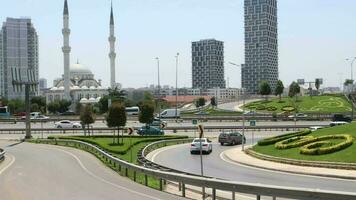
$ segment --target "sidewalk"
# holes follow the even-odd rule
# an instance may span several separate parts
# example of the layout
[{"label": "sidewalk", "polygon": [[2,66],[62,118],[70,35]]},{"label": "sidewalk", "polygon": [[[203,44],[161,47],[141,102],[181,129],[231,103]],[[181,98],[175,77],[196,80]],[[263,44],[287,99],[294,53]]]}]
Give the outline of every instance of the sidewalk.
[{"label": "sidewalk", "polygon": [[332,178],[351,179],[356,180],[356,170],[345,170],[325,168],[310,167],[306,167],[280,163],[262,160],[255,158],[244,153],[241,149],[241,147],[235,148],[223,152],[223,157],[229,161],[239,164],[257,168],[270,170],[274,171],[291,173],[298,174],[316,176],[327,177]]}]

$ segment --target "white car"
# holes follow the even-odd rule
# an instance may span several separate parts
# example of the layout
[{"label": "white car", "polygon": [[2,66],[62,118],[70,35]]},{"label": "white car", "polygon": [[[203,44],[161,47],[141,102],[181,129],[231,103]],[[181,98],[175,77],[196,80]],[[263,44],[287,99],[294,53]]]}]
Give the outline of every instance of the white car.
[{"label": "white car", "polygon": [[321,126],[312,126],[314,127],[309,127],[309,130],[314,131],[316,131],[320,129],[321,129],[325,128]]},{"label": "white car", "polygon": [[305,118],[309,116],[303,113],[296,113],[298,114],[288,116],[288,118]]},{"label": "white car", "polygon": [[330,125],[331,127],[336,126],[350,124],[348,122],[340,121],[333,121],[335,122],[331,122]]},{"label": "white car", "polygon": [[[208,154],[212,152],[212,145],[211,141],[210,141],[206,138],[195,138],[191,144],[190,150],[191,154],[196,153],[200,153],[201,149],[203,153],[208,153]],[[201,143],[201,147],[200,145]]]},{"label": "white car", "polygon": [[68,120],[63,120],[55,123],[55,128],[64,129],[73,129],[80,128],[78,129],[82,128],[82,125],[80,123],[76,122],[72,122]]}]

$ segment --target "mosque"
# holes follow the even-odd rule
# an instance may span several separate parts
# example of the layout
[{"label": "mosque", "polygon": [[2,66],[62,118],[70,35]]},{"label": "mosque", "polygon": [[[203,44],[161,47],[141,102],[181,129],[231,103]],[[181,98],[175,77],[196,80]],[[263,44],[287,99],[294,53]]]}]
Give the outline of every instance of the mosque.
[{"label": "mosque", "polygon": [[[96,80],[94,75],[91,70],[87,67],[79,63],[79,61],[75,64],[70,65],[70,56],[71,48],[69,44],[70,29],[69,28],[69,12],[67,0],[65,0],[64,4],[63,19],[63,45],[62,49],[64,57],[64,73],[62,77],[54,81],[52,88],[45,92],[47,103],[53,102],[54,101],[66,99],[74,103],[78,102],[84,104],[97,103],[104,96],[108,94],[108,88],[104,88],[102,85],[101,80]],[[110,26],[110,34],[109,38],[110,48],[110,54],[109,52],[111,74],[110,79],[110,87],[113,88],[118,87],[120,90],[121,85],[115,81],[115,59],[116,61],[115,45],[116,37],[115,39],[113,8],[111,3]]]}]

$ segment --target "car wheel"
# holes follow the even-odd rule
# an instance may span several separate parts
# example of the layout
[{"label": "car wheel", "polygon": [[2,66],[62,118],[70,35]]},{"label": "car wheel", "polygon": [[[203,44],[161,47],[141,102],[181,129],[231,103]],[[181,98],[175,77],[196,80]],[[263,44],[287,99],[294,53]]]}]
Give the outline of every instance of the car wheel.
[{"label": "car wheel", "polygon": [[79,128],[75,125],[74,124],[73,129]]},{"label": "car wheel", "polygon": [[57,126],[57,128],[62,129],[62,126],[58,125],[60,126]]},{"label": "car wheel", "polygon": [[223,142],[220,143],[222,147],[224,144]]}]

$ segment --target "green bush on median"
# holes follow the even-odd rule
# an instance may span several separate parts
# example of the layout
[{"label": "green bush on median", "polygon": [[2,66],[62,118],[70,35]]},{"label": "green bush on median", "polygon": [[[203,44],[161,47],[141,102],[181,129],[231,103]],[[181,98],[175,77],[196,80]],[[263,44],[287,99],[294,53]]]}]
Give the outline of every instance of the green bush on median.
[{"label": "green bush on median", "polygon": [[[350,135],[344,134],[346,135],[331,135],[323,136],[315,138],[315,142],[306,145],[301,148],[300,151],[301,154],[310,155],[320,155],[332,153],[342,150],[352,145],[353,143],[353,137]],[[336,144],[335,144],[330,141],[324,141],[327,140],[331,140],[333,139],[344,139],[344,141],[340,143]]]},{"label": "green bush on median", "polygon": [[317,138],[316,138],[312,136],[299,136],[295,137],[289,138],[288,139],[278,142],[275,144],[275,148],[280,149],[280,150],[287,149],[304,146],[305,145],[313,142],[316,141]]},{"label": "green bush on median", "polygon": [[294,137],[300,136],[304,136],[309,134],[312,132],[309,130],[304,130],[304,131],[293,133],[286,134],[269,138],[264,139],[259,141],[258,144],[258,145],[263,146],[271,145],[284,140]]}]

